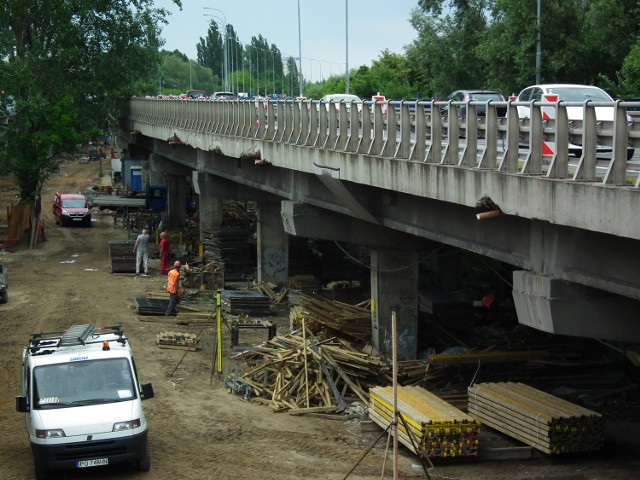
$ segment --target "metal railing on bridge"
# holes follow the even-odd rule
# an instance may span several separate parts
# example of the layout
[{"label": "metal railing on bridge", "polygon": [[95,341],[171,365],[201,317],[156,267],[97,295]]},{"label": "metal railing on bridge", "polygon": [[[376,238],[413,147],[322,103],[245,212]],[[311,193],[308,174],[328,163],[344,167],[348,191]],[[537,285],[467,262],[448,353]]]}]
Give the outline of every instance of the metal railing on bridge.
[{"label": "metal railing on bridge", "polygon": [[330,103],[308,100],[278,100],[204,101],[179,99],[133,98],[130,104],[130,120],[222,136],[239,137],[333,150],[340,152],[470,168],[485,169],[519,175],[541,176],[568,181],[599,183],[609,185],[640,187],[640,160],[634,162],[634,149],[640,145],[640,117],[628,115],[640,108],[640,101],[606,103],[586,102],[582,103],[537,101],[531,102],[465,102],[409,101]]}]

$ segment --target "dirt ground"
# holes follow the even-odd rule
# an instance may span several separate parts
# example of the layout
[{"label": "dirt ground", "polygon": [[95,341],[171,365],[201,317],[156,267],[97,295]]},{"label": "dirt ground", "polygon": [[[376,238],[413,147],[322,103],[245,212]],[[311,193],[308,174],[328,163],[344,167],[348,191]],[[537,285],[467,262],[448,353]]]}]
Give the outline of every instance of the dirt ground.
[{"label": "dirt ground", "polygon": [[[0,257],[9,271],[9,303],[0,305],[0,420],[3,428],[0,438],[0,480],[23,480],[35,478],[28,439],[24,431],[22,414],[15,412],[15,397],[19,392],[21,351],[31,333],[63,330],[74,323],[94,322],[99,325],[122,325],[130,339],[142,382],[152,382],[156,397],[143,403],[148,422],[152,467],[148,473],[137,472],[129,466],[68,473],[59,477],[69,479],[293,479],[367,479],[392,478],[390,456],[386,464],[386,474],[382,477],[386,443],[384,439],[365,455],[381,431],[367,421],[298,417],[273,412],[266,406],[247,402],[240,396],[229,394],[218,376],[212,375],[213,328],[207,327],[141,322],[133,310],[133,298],[162,290],[166,278],[158,275],[157,260],[151,260],[151,275],[147,277],[111,273],[107,240],[127,238],[127,232],[113,227],[112,216],[95,212],[92,228],[62,228],[54,225],[49,206],[54,191],[76,192],[92,184],[101,183],[96,162],[85,164],[71,162],[63,165],[60,175],[46,183],[43,205],[47,241],[30,251],[25,247],[0,252]],[[639,423],[619,417],[608,422],[607,447],[594,455],[561,458],[538,455],[533,459],[521,460],[436,463],[436,470],[430,470],[431,477],[465,480],[574,480],[637,479],[640,470]],[[156,334],[165,329],[201,334],[202,350],[185,356],[183,351],[158,348],[155,343]],[[427,478],[415,456],[402,447],[399,456],[399,478]],[[6,222],[6,204],[17,200],[9,179],[0,178],[0,239]],[[278,321],[280,331],[286,328],[286,312]],[[363,455],[365,460],[347,476]],[[224,345],[230,344],[225,330]]]}]

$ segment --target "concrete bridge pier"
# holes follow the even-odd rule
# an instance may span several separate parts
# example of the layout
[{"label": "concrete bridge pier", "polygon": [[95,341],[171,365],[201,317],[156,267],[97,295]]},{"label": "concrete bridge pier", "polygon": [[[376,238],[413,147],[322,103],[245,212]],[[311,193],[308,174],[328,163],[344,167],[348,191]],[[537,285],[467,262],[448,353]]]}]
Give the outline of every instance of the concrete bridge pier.
[{"label": "concrete bridge pier", "polygon": [[180,229],[184,227],[186,223],[186,211],[188,187],[192,177],[192,169],[173,162],[161,155],[157,154],[150,154],[150,171],[161,171],[165,173],[165,180],[167,188],[167,210],[163,218],[164,227],[168,229]]},{"label": "concrete bridge pier", "polygon": [[372,340],[375,347],[390,358],[392,354],[392,312],[396,313],[397,337],[397,351],[399,360],[416,360],[417,352],[418,287],[418,252],[393,249],[373,248],[371,252],[371,294],[374,305],[372,316]]},{"label": "concrete bridge pier", "polygon": [[166,179],[167,183],[167,225],[172,229],[181,229],[185,226],[186,222],[187,184],[184,177],[185,176],[168,174]]},{"label": "concrete bridge pier", "polygon": [[282,286],[286,286],[288,282],[288,272],[289,268],[288,235],[285,231],[282,221],[280,209],[280,203],[268,203],[264,202],[259,204],[257,215],[257,279],[258,283],[269,282]]},{"label": "concrete bridge pier", "polygon": [[218,194],[215,183],[215,176],[201,172],[193,171],[193,183],[196,194],[199,196],[198,210],[199,216],[199,241],[203,242],[207,233],[221,228],[223,219],[223,197]]}]

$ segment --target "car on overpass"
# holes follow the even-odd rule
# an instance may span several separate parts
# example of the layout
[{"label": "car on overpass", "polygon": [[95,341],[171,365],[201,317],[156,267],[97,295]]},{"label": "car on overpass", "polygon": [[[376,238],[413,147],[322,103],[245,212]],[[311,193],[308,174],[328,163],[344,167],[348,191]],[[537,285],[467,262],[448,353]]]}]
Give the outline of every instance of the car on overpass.
[{"label": "car on overpass", "polygon": [[320,99],[320,103],[325,104],[325,107],[328,111],[329,107],[329,103],[333,103],[337,113],[340,111],[340,104],[344,103],[348,113],[352,103],[356,105],[358,112],[361,112],[363,107],[363,103],[361,98],[355,95],[351,94],[327,94]]},{"label": "car on overpass", "polygon": [[211,100],[217,101],[226,100],[234,100],[236,99],[236,95],[232,92],[220,91],[216,92],[212,92],[214,93],[211,95]]},{"label": "car on overpass", "polygon": [[[517,103],[544,100],[570,102],[574,106],[567,106],[566,111],[569,122],[582,121],[584,117],[584,108],[574,104],[590,101],[596,103],[611,103],[611,106],[595,106],[596,121],[612,121],[614,116],[613,99],[607,92],[597,86],[577,84],[540,84],[530,86],[522,90],[517,97]],[[530,118],[531,107],[524,105],[517,105],[519,118]],[[582,156],[582,144],[569,143],[569,153],[578,157]],[[604,145],[597,145],[597,153],[611,153],[611,147]],[[627,148],[627,159],[631,159],[634,154],[634,148]],[[627,122],[633,122],[632,118],[627,114]]]},{"label": "car on overpass", "polygon": [[[454,91],[442,101],[446,102],[450,101],[455,102],[467,102],[471,101],[485,103],[476,106],[476,115],[480,117],[486,116],[486,103],[490,101],[495,102],[504,102],[505,98],[500,92],[480,89],[463,89]],[[462,118],[466,117],[466,105],[462,105],[458,107],[458,117]],[[506,117],[506,106],[500,106],[496,108],[499,117]],[[448,106],[444,106],[440,108],[443,114],[447,114]]]}]

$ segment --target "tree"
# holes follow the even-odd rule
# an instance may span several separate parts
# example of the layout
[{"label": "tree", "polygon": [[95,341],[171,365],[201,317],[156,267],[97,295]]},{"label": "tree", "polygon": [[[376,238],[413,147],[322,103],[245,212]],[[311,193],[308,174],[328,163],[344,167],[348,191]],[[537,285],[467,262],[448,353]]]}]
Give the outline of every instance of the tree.
[{"label": "tree", "polygon": [[485,86],[486,65],[477,55],[475,50],[486,28],[489,9],[493,2],[489,0],[421,0],[412,15],[411,22],[418,33],[418,38],[407,50],[407,56],[415,69],[412,75],[419,83],[420,88],[432,96],[444,96],[454,90],[462,88],[477,88]]},{"label": "tree", "polygon": [[[139,91],[157,69],[160,26],[167,14],[166,10],[153,8],[153,0],[104,0],[97,2],[93,0],[57,1],[54,9],[48,3],[35,0],[4,0],[5,8],[0,18],[0,77],[3,83],[1,88],[15,100],[16,119],[3,127],[4,148],[0,153],[1,169],[15,174],[22,202],[34,201],[35,211],[39,213],[41,185],[57,170],[56,158],[59,154],[73,152],[79,141],[97,132],[105,132],[110,123],[123,116],[131,96]],[[179,7],[181,1],[173,0]]]},{"label": "tree", "polygon": [[219,78],[224,78],[224,43],[216,22],[212,20],[210,23],[206,38],[201,37],[199,42],[196,46],[197,58],[199,64],[212,70],[215,75]]}]

